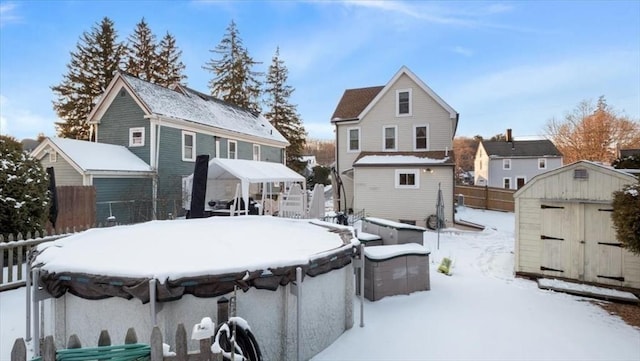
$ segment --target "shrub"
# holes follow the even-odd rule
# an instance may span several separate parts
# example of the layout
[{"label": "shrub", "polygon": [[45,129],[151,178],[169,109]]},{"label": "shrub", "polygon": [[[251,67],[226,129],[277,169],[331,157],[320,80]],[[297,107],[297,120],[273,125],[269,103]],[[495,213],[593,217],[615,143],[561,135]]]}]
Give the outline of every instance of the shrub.
[{"label": "shrub", "polygon": [[640,181],[635,184],[626,186],[620,191],[613,192],[613,212],[612,217],[617,238],[623,245],[627,249],[636,255],[640,255]]}]

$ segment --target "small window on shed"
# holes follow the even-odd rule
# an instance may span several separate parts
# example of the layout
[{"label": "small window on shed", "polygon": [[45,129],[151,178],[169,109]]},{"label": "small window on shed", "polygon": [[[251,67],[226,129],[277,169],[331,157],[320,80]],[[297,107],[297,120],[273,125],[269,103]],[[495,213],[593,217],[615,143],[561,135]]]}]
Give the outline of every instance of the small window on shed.
[{"label": "small window on shed", "polygon": [[588,179],[588,174],[586,169],[580,168],[578,169],[574,169],[574,179]]}]

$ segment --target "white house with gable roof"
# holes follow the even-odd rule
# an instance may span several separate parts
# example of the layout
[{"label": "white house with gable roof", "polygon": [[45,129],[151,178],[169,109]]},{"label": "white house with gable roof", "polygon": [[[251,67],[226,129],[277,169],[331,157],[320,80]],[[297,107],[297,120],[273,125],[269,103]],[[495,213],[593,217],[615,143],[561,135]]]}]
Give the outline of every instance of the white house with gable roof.
[{"label": "white house with gable roof", "polygon": [[335,110],[331,122],[335,126],[337,159],[334,173],[335,207],[343,211],[364,211],[366,215],[423,226],[429,216],[435,214],[439,187],[442,191],[446,222],[453,222],[453,195],[455,162],[452,145],[458,122],[458,113],[441,98],[409,69],[403,65],[385,86],[346,89]]}]

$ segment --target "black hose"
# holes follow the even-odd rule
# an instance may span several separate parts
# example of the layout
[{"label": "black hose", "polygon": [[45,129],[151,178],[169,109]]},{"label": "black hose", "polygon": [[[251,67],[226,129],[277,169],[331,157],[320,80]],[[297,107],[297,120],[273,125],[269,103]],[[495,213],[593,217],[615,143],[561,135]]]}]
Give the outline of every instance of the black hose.
[{"label": "black hose", "polygon": [[[244,357],[244,360],[253,361],[261,361],[262,358],[258,343],[250,330],[240,326],[240,325],[233,320],[231,320],[219,325],[217,332],[218,340],[220,348],[232,355],[232,344],[230,335],[228,335],[226,331],[220,332],[220,328],[224,325],[227,325],[228,330],[233,330],[235,325],[236,352]],[[232,359],[225,356],[222,359],[231,361]]]}]

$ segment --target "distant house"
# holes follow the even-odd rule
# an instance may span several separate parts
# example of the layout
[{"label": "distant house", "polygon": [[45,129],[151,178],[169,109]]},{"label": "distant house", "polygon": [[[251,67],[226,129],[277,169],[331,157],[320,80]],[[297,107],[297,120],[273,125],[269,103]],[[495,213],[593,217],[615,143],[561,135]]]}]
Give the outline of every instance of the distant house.
[{"label": "distant house", "polygon": [[[114,190],[112,200],[126,198],[132,201],[150,203],[152,218],[162,219],[182,213],[182,180],[193,172],[197,154],[206,154],[213,158],[245,159],[284,163],[287,141],[264,117],[178,84],[170,89],[144,81],[124,73],[118,73],[111,82],[87,119],[92,125],[96,143],[117,145],[136,156],[151,169],[152,175],[148,187],[136,194],[131,194],[132,188],[127,189],[128,197],[124,197],[122,190]],[[112,158],[112,152],[100,150],[97,146],[90,154],[97,158]],[[105,215],[108,210],[108,205],[98,207],[98,219]],[[132,181],[120,179],[122,189],[127,187],[126,183]]]},{"label": "distant house", "polygon": [[545,139],[541,140],[513,140],[509,131],[506,140],[501,141],[481,141],[478,147],[474,163],[474,184],[478,186],[485,186],[509,189],[519,189],[535,176],[542,173],[561,167],[563,162],[562,155],[551,141]]},{"label": "distant house", "polygon": [[535,177],[514,194],[516,222],[515,235],[515,272],[519,275],[526,276],[560,278],[584,282],[640,289],[640,256],[634,255],[624,248],[617,239],[611,216],[613,192],[621,190],[626,185],[636,183],[637,179],[629,173],[591,162],[581,161],[546,172]]},{"label": "distant house", "polygon": [[425,226],[426,217],[435,213],[439,186],[442,190],[445,207],[445,217],[448,222],[453,222],[453,192],[455,165],[452,143],[458,123],[458,113],[411,71],[403,66],[386,85],[345,90],[333,114],[331,122],[335,127],[337,156],[334,175],[334,207],[343,211],[354,210],[364,210],[366,215]]}]

